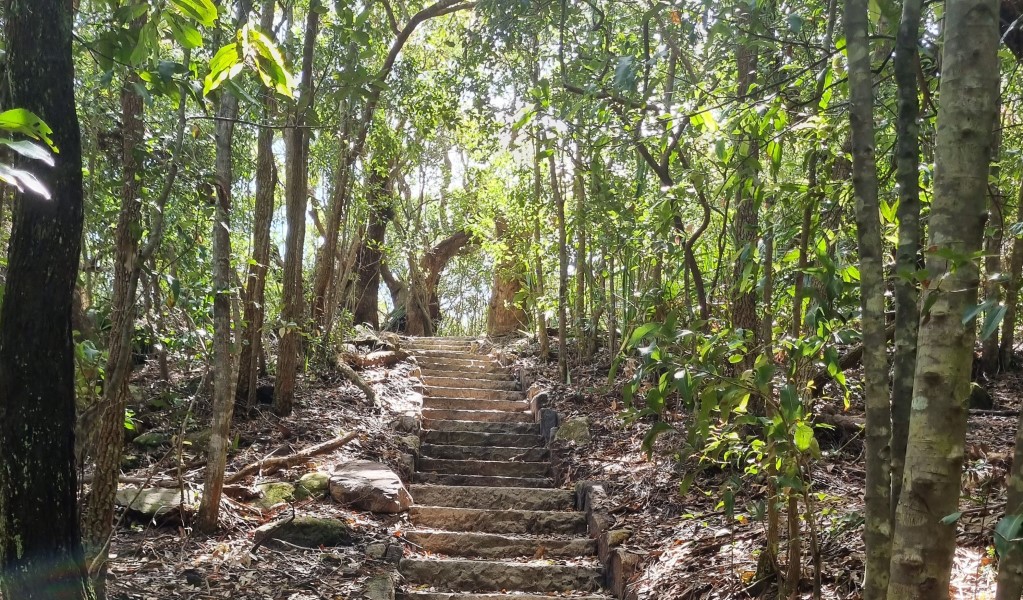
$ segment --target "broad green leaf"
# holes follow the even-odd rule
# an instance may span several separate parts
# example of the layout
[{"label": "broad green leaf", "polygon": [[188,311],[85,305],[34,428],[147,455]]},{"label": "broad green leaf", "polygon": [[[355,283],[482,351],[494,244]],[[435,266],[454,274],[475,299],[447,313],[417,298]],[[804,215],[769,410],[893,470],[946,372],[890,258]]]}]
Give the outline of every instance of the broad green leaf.
[{"label": "broad green leaf", "polygon": [[210,27],[215,24],[217,17],[217,9],[215,4],[210,0],[171,0],[171,5],[175,7],[180,13],[197,21],[206,27]]},{"label": "broad green leaf", "polygon": [[60,152],[54,145],[50,135],[54,131],[40,118],[30,111],[18,108],[5,111],[0,114],[0,129],[20,133],[33,139],[42,140],[55,152]]},{"label": "broad green leaf", "polygon": [[38,195],[47,200],[51,199],[51,194],[45,186],[31,173],[27,171],[13,168],[8,165],[0,164],[0,181],[3,181],[14,186],[23,192],[30,191]]},{"label": "broad green leaf", "polygon": [[811,446],[814,436],[813,428],[804,423],[798,423],[795,428],[793,437],[795,445],[799,451],[804,452],[808,450]]},{"label": "broad green leaf", "polygon": [[16,141],[0,138],[0,144],[8,147],[12,149],[16,152],[28,158],[42,161],[49,166],[53,166],[55,163],[52,153],[45,148],[33,142],[25,140]]},{"label": "broad green leaf", "polygon": [[986,340],[997,330],[1003,319],[1007,310],[1007,306],[1003,304],[993,310],[988,312],[979,336],[981,340]]},{"label": "broad green leaf", "polygon": [[1005,515],[996,525],[994,532],[994,543],[997,555],[1003,557],[1012,545],[1020,543],[1020,532],[1023,525],[1023,514]]},{"label": "broad green leaf", "polygon": [[958,511],[945,516],[941,519],[941,523],[946,525],[950,525],[957,522],[961,517],[963,513],[960,511]]},{"label": "broad green leaf", "polygon": [[675,429],[670,425],[663,421],[656,421],[644,437],[641,447],[646,454],[648,459],[652,456],[653,448],[654,445],[658,436],[663,433]]},{"label": "broad green leaf", "polygon": [[966,325],[973,321],[977,316],[983,312],[985,312],[995,304],[994,300],[989,299],[982,303],[968,309],[964,314],[962,318],[962,323]]},{"label": "broad green leaf", "polygon": [[167,21],[169,25],[172,37],[184,48],[189,49],[195,49],[201,47],[203,42],[202,36],[198,29],[186,21],[168,16]]}]

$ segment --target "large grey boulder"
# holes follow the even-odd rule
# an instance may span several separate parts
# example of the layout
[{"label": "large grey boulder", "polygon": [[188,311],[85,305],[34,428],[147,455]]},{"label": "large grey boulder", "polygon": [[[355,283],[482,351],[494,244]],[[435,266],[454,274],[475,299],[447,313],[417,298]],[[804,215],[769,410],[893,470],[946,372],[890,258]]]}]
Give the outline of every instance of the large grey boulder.
[{"label": "large grey boulder", "polygon": [[351,545],[354,541],[352,533],[346,524],[340,520],[305,516],[265,525],[256,530],[254,538],[257,543],[267,539],[278,540],[294,545],[307,548],[330,547]]},{"label": "large grey boulder", "polygon": [[330,479],[330,494],[338,502],[360,509],[378,513],[399,513],[408,510],[412,503],[412,498],[398,476],[386,465],[370,461],[360,460],[343,464],[336,467]]},{"label": "large grey boulder", "polygon": [[182,512],[190,511],[199,501],[199,495],[195,492],[186,490],[183,494],[181,490],[174,488],[145,488],[141,490],[134,488],[124,488],[116,491],[115,502],[118,506],[124,507],[135,516],[162,523],[179,520]]}]

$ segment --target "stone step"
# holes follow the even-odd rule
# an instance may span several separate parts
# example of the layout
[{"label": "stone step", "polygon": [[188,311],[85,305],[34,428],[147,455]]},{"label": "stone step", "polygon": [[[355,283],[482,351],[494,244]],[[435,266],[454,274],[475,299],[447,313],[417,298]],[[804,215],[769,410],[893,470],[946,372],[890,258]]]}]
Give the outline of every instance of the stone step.
[{"label": "stone step", "polygon": [[597,567],[571,566],[543,563],[525,563],[492,561],[403,559],[399,564],[399,571],[409,585],[428,585],[451,591],[490,591],[513,590],[527,592],[564,592],[575,591],[592,592],[600,590],[602,579],[602,570]]},{"label": "stone step", "polygon": [[[585,513],[572,511],[508,509],[504,510],[496,510],[439,506],[414,506],[409,510],[412,523],[419,526],[452,531],[472,531],[513,534],[554,535],[584,535],[588,532]],[[529,489],[531,495],[541,492],[560,491]],[[421,496],[413,490],[414,497],[418,500]],[[487,488],[466,488],[470,490],[482,490]]]},{"label": "stone step", "polygon": [[536,423],[522,422],[506,422],[459,420],[443,420],[424,418],[422,423],[423,429],[436,430],[519,434],[521,435],[539,435],[539,427]]},{"label": "stone step", "polygon": [[529,404],[523,401],[491,400],[487,400],[468,398],[452,398],[432,396],[424,396],[423,401],[424,408],[433,409],[458,410],[485,410],[519,412],[524,412],[530,409]]},{"label": "stone step", "polygon": [[433,387],[472,388],[513,391],[518,390],[518,383],[514,381],[490,380],[483,380],[473,377],[468,378],[464,377],[448,377],[428,375],[422,377],[423,382],[426,386]]},{"label": "stone step", "polygon": [[465,460],[473,459],[491,461],[543,462],[550,460],[550,452],[545,448],[524,448],[444,445],[424,444],[420,448],[421,456],[440,459]]},{"label": "stone step", "polygon": [[417,465],[421,473],[427,472],[444,474],[520,478],[537,478],[542,479],[548,477],[550,470],[550,464],[545,462],[484,461],[476,460],[457,460],[430,458],[420,458]]},{"label": "stone step", "polygon": [[433,359],[444,359],[461,360],[475,362],[480,361],[484,361],[488,363],[496,364],[493,358],[486,355],[474,353],[470,351],[425,348],[421,349],[414,349],[414,353],[418,358]]},{"label": "stone step", "polygon": [[476,373],[498,373],[507,374],[506,369],[493,360],[463,359],[423,356],[417,356],[417,362],[423,370],[437,371],[460,372],[464,378]]},{"label": "stone step", "polygon": [[419,364],[422,376],[427,377],[434,377],[459,379],[470,378],[481,381],[499,381],[506,382],[515,380],[514,375],[506,370],[500,370],[489,372],[477,370],[468,371],[455,369],[450,369],[446,367],[436,367],[435,366]]},{"label": "stone step", "polygon": [[495,390],[475,388],[460,388],[448,387],[426,386],[426,394],[430,396],[457,398],[469,398],[500,401],[500,400],[511,401],[525,401],[526,397],[525,393],[520,391],[515,391]]},{"label": "stone step", "polygon": [[525,537],[491,533],[434,531],[417,531],[405,531],[404,538],[425,551],[451,556],[489,559],[512,558],[516,557],[555,558],[591,556],[596,555],[596,540],[588,538],[553,538]]},{"label": "stone step", "polygon": [[513,412],[504,411],[437,409],[422,409],[422,417],[426,420],[440,420],[515,423],[532,423],[534,419],[532,413],[519,411]]},{"label": "stone step", "polygon": [[[549,595],[523,594],[514,593],[510,594],[492,593],[433,592],[415,591],[407,591],[397,593],[396,600],[556,600],[556,598]],[[561,597],[567,600],[613,600],[611,596],[599,595],[587,595],[583,596],[573,595]]]},{"label": "stone step", "polygon": [[543,438],[537,435],[456,431],[430,430],[425,430],[422,434],[421,438],[424,443],[441,445],[501,447],[528,448],[543,447]]},{"label": "stone step", "polygon": [[454,486],[510,487],[541,488],[551,488],[554,484],[552,479],[542,478],[508,477],[485,475],[474,475],[425,472],[417,472],[414,477],[415,483]]},{"label": "stone step", "polygon": [[409,490],[415,500],[416,506],[426,506],[476,509],[483,507],[492,510],[561,511],[573,511],[575,506],[575,494],[572,490],[552,489],[519,489],[503,487],[475,487],[469,488],[441,485],[419,485],[413,484]]}]

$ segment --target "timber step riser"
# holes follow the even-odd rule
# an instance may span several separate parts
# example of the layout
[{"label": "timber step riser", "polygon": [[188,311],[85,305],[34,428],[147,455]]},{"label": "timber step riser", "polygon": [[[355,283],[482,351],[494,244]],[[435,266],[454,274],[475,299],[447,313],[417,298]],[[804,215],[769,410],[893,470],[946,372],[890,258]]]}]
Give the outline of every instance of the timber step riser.
[{"label": "timber step riser", "polygon": [[[431,592],[404,592],[397,595],[395,600],[552,600],[551,595],[517,594],[490,594]],[[577,596],[573,595],[567,600],[609,600],[608,596]]]},{"label": "timber step riser", "polygon": [[511,374],[503,371],[487,372],[476,370],[467,371],[442,367],[435,367],[419,363],[420,372],[423,377],[433,377],[453,379],[462,379],[469,378],[483,382],[515,382],[515,377]]},{"label": "timber step riser", "polygon": [[550,460],[550,452],[544,448],[485,447],[479,446],[467,446],[445,445],[423,444],[420,450],[421,456],[439,459],[462,460],[507,461],[530,462],[546,462]]}]

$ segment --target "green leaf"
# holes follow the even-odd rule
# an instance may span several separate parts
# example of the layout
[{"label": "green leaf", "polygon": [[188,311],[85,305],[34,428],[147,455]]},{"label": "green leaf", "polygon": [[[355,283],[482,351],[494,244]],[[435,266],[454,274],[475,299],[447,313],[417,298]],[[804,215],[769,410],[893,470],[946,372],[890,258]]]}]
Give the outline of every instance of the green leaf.
[{"label": "green leaf", "polygon": [[633,347],[645,337],[660,328],[661,324],[659,323],[646,323],[636,329],[630,337],[626,346]]},{"label": "green leaf", "polygon": [[18,108],[5,111],[0,114],[0,129],[20,133],[34,139],[43,141],[55,152],[59,152],[49,135],[54,132],[42,119],[30,111]]},{"label": "green leaf", "polygon": [[797,449],[802,452],[809,450],[812,444],[814,437],[814,433],[813,428],[804,423],[800,423],[796,425],[793,438]]},{"label": "green leaf", "polygon": [[997,330],[1005,315],[1007,308],[1004,304],[999,306],[994,310],[987,313],[980,335],[980,340],[986,340]]},{"label": "green leaf", "polygon": [[39,160],[50,166],[54,166],[55,162],[51,152],[45,148],[33,142],[25,140],[16,141],[0,138],[0,144],[8,147],[25,157],[32,159]]},{"label": "green leaf", "polygon": [[962,318],[962,324],[966,325],[968,324],[981,313],[986,311],[995,304],[995,301],[989,299],[982,303],[968,309],[964,314]]},{"label": "green leaf", "polygon": [[172,18],[168,15],[167,21],[169,25],[172,37],[185,49],[195,49],[201,47],[203,42],[202,36],[198,29],[188,22],[177,18]]},{"label": "green leaf", "polygon": [[4,164],[0,164],[0,180],[14,186],[23,192],[30,191],[48,200],[52,197],[48,190],[32,173],[20,169],[16,169]]},{"label": "green leaf", "polygon": [[195,20],[207,27],[211,27],[215,24],[217,17],[217,9],[215,4],[210,0],[171,0],[171,4],[182,14]]},{"label": "green leaf", "polygon": [[642,449],[646,454],[648,459],[652,456],[653,446],[658,436],[663,433],[675,429],[670,425],[663,421],[657,421],[645,435],[641,445]]},{"label": "green leaf", "polygon": [[1005,515],[996,525],[994,532],[994,544],[998,556],[1003,557],[1013,544],[1020,544],[1020,532],[1023,525],[1023,514]]},{"label": "green leaf", "polygon": [[950,525],[958,521],[961,517],[963,513],[960,511],[958,511],[945,516],[942,518],[940,522],[946,525]]},{"label": "green leaf", "polygon": [[794,421],[801,415],[802,409],[802,404],[794,385],[787,384],[780,389],[780,401],[783,417],[788,421]]}]

